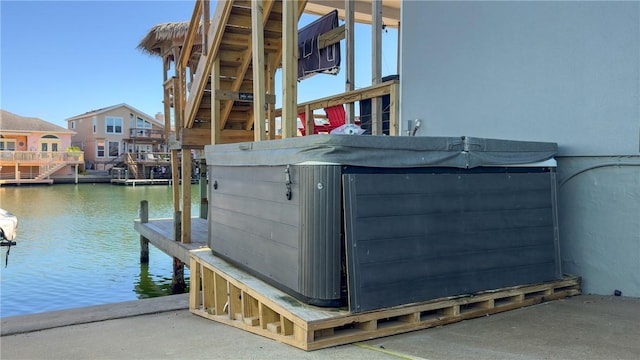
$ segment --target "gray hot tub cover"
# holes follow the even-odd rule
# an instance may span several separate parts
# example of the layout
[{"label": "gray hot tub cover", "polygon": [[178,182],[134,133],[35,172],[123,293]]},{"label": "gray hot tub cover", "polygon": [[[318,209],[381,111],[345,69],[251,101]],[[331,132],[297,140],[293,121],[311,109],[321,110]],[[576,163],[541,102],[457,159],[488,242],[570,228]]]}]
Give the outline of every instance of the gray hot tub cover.
[{"label": "gray hot tub cover", "polygon": [[472,168],[480,166],[491,166],[529,164],[548,160],[557,153],[557,143],[504,140],[469,137],[426,137],[390,136],[361,136],[320,134],[309,136],[267,141],[211,145],[205,147],[207,165],[228,166],[272,166],[316,162],[355,166],[393,168],[422,167],[443,167]]}]

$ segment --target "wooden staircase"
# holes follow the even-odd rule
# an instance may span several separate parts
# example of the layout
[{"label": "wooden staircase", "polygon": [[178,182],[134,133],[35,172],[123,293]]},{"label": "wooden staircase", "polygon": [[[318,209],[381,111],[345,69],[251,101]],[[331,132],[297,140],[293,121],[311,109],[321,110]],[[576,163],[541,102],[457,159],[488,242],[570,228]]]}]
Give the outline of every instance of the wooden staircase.
[{"label": "wooden staircase", "polygon": [[[182,125],[182,145],[198,147],[212,143],[211,134],[212,122],[221,130],[219,138],[215,142],[223,143],[254,140],[253,87],[251,5],[250,0],[234,0],[232,1],[219,1],[213,14],[211,25],[206,33],[204,42],[206,46],[194,47],[195,31],[201,22],[202,6],[200,1],[196,3],[190,26],[177,67],[179,73],[177,88],[173,84],[177,99],[174,103],[176,114],[183,114],[183,118],[176,121]],[[274,80],[276,69],[280,66],[282,50],[282,1],[266,0],[263,5],[265,80],[268,108],[268,119],[274,119],[275,87]],[[298,17],[302,12],[307,0],[298,0]],[[194,72],[187,81],[187,67]],[[212,119],[212,113],[220,116]]]},{"label": "wooden staircase", "polygon": [[38,181],[43,180],[47,178],[51,175],[60,170],[66,166],[67,166],[67,162],[63,161],[62,162],[58,162],[47,164],[47,165],[43,171],[37,176],[33,179]]}]

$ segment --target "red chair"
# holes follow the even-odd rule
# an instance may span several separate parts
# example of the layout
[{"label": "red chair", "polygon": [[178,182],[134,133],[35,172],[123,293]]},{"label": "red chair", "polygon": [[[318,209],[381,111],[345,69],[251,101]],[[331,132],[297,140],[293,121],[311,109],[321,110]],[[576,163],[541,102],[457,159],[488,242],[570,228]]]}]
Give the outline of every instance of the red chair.
[{"label": "red chair", "polygon": [[[346,113],[342,105],[337,105],[335,106],[324,108],[329,124],[314,124],[314,129],[313,134],[326,133],[330,133],[334,129],[345,124],[346,122]],[[301,121],[302,127],[297,128],[304,137],[306,134],[306,113],[299,113],[298,117]]]}]

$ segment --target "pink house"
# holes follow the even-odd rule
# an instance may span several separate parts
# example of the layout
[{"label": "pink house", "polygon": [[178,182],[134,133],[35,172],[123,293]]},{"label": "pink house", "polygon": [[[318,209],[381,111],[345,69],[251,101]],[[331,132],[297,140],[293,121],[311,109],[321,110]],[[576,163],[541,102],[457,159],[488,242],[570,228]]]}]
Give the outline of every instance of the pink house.
[{"label": "pink house", "polygon": [[38,118],[20,116],[0,109],[0,185],[7,184],[36,183],[52,183],[55,176],[72,176],[77,173],[78,168],[84,161],[82,151],[72,151],[71,144],[71,138],[76,133]]}]

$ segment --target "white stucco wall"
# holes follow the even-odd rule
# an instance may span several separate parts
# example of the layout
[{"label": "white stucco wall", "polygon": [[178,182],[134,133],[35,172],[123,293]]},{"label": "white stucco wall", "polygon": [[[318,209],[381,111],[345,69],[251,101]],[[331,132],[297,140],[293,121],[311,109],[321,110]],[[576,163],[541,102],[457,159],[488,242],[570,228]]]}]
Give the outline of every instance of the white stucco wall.
[{"label": "white stucco wall", "polygon": [[640,156],[633,157],[558,157],[559,196],[558,200],[560,241],[563,272],[582,275],[584,293],[613,294],[614,290],[620,290],[624,296],[640,297]]},{"label": "white stucco wall", "polygon": [[451,2],[405,1],[402,8],[401,61],[401,134],[405,134],[411,119],[420,119],[422,124],[417,136],[470,136],[519,140],[558,142],[559,147],[558,168],[559,190],[558,198],[561,253],[564,271],[582,276],[584,293],[611,294],[617,289],[629,296],[640,297],[640,2]]},{"label": "white stucco wall", "polygon": [[559,2],[494,2],[486,1],[459,2],[405,1],[402,8],[401,111],[401,134],[406,134],[407,120],[422,119],[422,126],[417,135],[450,136],[464,135],[524,140],[552,141],[559,143],[561,155],[637,155],[640,151],[640,2]]}]

